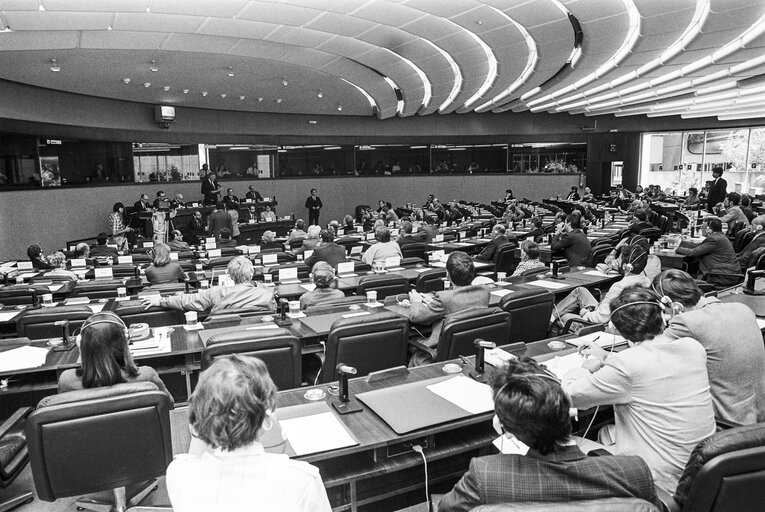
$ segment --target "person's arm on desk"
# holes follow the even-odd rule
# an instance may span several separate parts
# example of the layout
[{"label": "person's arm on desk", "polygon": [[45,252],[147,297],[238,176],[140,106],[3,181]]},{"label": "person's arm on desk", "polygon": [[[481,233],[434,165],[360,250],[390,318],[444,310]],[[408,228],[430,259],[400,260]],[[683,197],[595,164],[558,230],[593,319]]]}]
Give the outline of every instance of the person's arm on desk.
[{"label": "person's arm on desk", "polygon": [[[624,370],[620,361],[615,360],[617,356],[612,356],[604,363],[596,358],[581,367],[570,370],[564,375],[562,382],[563,389],[571,397],[573,408],[586,409],[599,405],[628,403],[630,399],[631,380],[629,375]],[[589,359],[582,362],[590,361]]]},{"label": "person's arm on desk", "polygon": [[713,252],[716,248],[716,244],[708,238],[701,243],[692,248],[681,245],[675,249],[675,253],[689,256],[701,256]]},{"label": "person's arm on desk", "polygon": [[210,289],[197,292],[199,293],[178,295],[167,297],[162,297],[159,295],[151,295],[143,297],[141,301],[145,308],[148,309],[153,306],[162,307],[168,309],[173,309],[185,311],[199,311],[197,312],[208,311],[214,304],[214,298],[215,288]]},{"label": "person's arm on desk", "polygon": [[461,479],[450,492],[444,495],[438,504],[438,512],[467,512],[482,504],[486,504],[486,498],[484,497],[480,478],[475,477],[482,471],[477,467],[481,464],[479,459],[473,458],[470,463],[469,469]]},{"label": "person's arm on desk", "polygon": [[425,295],[421,294],[415,290],[409,292],[409,298],[411,303],[410,318],[411,322],[425,325],[429,325],[440,319],[443,315],[443,306],[441,301],[437,296]]}]

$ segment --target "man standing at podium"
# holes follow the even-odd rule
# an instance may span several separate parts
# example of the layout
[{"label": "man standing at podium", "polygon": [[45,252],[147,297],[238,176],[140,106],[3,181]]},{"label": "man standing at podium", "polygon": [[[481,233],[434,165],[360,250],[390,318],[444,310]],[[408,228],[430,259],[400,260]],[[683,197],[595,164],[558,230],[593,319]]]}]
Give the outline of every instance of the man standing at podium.
[{"label": "man standing at podium", "polygon": [[323,205],[321,199],[317,195],[316,189],[311,189],[310,193],[311,195],[306,199],[305,206],[309,211],[308,219],[309,225],[319,225],[319,212]]}]

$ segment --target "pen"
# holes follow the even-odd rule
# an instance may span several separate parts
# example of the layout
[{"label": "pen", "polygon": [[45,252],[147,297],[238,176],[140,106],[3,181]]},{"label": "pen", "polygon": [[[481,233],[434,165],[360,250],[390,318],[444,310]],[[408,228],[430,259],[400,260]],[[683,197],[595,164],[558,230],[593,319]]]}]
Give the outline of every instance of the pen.
[{"label": "pen", "polygon": [[467,364],[474,367],[473,363],[464,356],[462,355],[459,356],[463,363]]}]

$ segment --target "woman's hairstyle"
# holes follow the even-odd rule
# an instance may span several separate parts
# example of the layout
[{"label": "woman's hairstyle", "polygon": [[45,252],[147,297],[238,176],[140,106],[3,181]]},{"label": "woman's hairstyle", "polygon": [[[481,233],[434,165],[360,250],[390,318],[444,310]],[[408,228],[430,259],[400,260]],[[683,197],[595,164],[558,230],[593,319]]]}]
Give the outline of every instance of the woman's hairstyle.
[{"label": "woman's hairstyle", "polygon": [[42,254],[42,250],[39,245],[35,244],[31,244],[33,245],[28,246],[27,253],[27,255],[31,261],[32,260],[39,258]]},{"label": "woman's hairstyle", "polygon": [[386,242],[390,242],[390,233],[387,228],[383,226],[375,227],[375,239],[379,242],[385,243]]},{"label": "woman's hairstyle", "polygon": [[571,435],[571,424],[569,411],[572,404],[556,378],[532,359],[524,358],[520,360],[510,360],[492,374],[491,383],[494,399],[495,412],[504,430],[511,433],[525,444],[543,454],[554,451],[556,444],[566,443]]},{"label": "woman's hairstyle", "polygon": [[692,277],[685,272],[677,269],[671,269],[662,272],[653,279],[652,286],[654,292],[661,296],[668,296],[672,301],[681,303],[686,309],[695,306],[701,298],[702,292]]},{"label": "woman's hairstyle", "polygon": [[321,227],[317,225],[312,225],[308,227],[307,233],[307,237],[311,239],[318,239],[321,231]]},{"label": "woman's hairstyle", "polygon": [[275,238],[275,234],[273,231],[267,230],[269,231],[265,231],[262,235],[262,240],[266,242],[273,242]]},{"label": "woman's hairstyle", "polygon": [[334,280],[335,277],[333,268],[327,262],[319,261],[312,268],[313,279],[317,288],[329,288]]},{"label": "woman's hairstyle", "polygon": [[346,226],[353,226],[354,222],[354,218],[350,215],[345,215],[343,219],[343,224]]},{"label": "woman's hairstyle", "polygon": [[227,275],[237,284],[247,283],[251,281],[254,271],[252,262],[247,258],[243,256],[237,256],[230,261],[227,267]]},{"label": "woman's hairstyle", "polygon": [[126,382],[123,372],[132,377],[138,376],[138,370],[132,359],[128,346],[128,331],[123,321],[114,312],[100,312],[91,316],[85,321],[80,329],[80,351],[82,362],[82,368],[77,370],[77,375],[81,377],[83,388],[104,387]]},{"label": "woman's hairstyle", "polygon": [[538,244],[529,240],[527,240],[521,243],[521,249],[527,256],[529,260],[539,259],[540,255],[540,250]]},{"label": "woman's hairstyle", "polygon": [[166,265],[170,262],[170,253],[171,251],[169,246],[163,243],[156,243],[153,248],[153,263],[155,267],[160,267]]},{"label": "woman's hairstyle", "polygon": [[632,342],[641,342],[645,340],[649,340],[662,333],[664,329],[664,319],[661,315],[667,307],[671,308],[671,304],[667,305],[661,302],[660,298],[652,291],[637,284],[624,289],[619,296],[610,303],[611,321],[622,336]]},{"label": "woman's hairstyle", "polygon": [[306,222],[302,219],[298,219],[295,223],[294,228],[297,230],[304,231],[306,226],[305,223]]},{"label": "woman's hairstyle", "polygon": [[198,384],[190,400],[189,421],[195,432],[197,437],[212,447],[230,451],[249,445],[255,441],[265,419],[275,409],[276,395],[276,387],[268,373],[266,366],[260,359],[235,354],[216,359],[208,369],[201,373]]},{"label": "woman's hairstyle", "polygon": [[46,257],[48,261],[54,268],[65,268],[66,256],[62,252],[58,251]]}]

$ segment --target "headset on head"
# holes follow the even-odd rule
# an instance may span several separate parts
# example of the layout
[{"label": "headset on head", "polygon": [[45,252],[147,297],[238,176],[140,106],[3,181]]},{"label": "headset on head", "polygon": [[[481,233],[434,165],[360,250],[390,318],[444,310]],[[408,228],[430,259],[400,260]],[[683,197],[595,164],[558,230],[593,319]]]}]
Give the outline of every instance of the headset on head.
[{"label": "headset on head", "polygon": [[[118,326],[125,331],[127,338],[128,328],[124,322],[116,313],[109,311],[102,311],[91,316],[79,327],[79,332],[75,331],[75,335],[82,335],[87,327],[88,328],[98,324],[112,324]],[[94,319],[93,318],[99,316],[103,317]],[[109,318],[104,318],[104,316]]]},{"label": "headset on head", "polygon": [[660,279],[659,284],[660,294],[652,284],[652,291],[656,296],[657,301],[636,301],[621,305],[610,312],[610,317],[613,318],[613,316],[617,311],[630,306],[642,304],[651,305],[658,307],[663,315],[666,314],[670,316],[664,320],[668,322],[675,315],[675,307],[671,298],[663,293],[662,281]]},{"label": "headset on head", "polygon": [[[624,274],[630,274],[634,268],[633,264],[643,257],[647,257],[647,254],[644,248],[639,245],[632,245],[631,248],[630,253],[628,258],[628,262],[622,265],[622,270]],[[634,255],[637,250],[638,252],[637,256]]]}]

